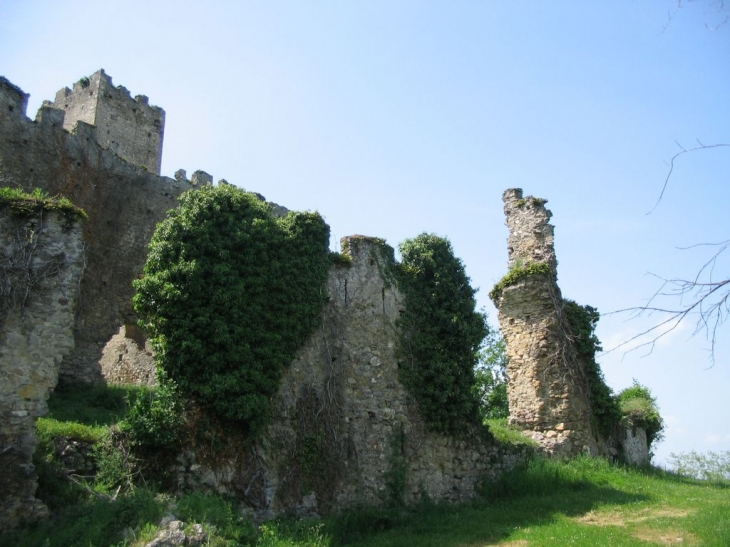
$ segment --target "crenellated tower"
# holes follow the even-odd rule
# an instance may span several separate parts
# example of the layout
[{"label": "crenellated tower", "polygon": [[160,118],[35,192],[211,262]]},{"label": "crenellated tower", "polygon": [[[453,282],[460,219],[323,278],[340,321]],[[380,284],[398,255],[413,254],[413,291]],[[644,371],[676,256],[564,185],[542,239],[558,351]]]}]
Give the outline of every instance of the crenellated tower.
[{"label": "crenellated tower", "polygon": [[111,78],[101,69],[88,78],[83,78],[74,84],[72,89],[65,87],[58,91],[54,101],[43,103],[48,106],[65,111],[64,128],[70,131],[76,126],[79,120],[97,127],[96,136],[100,146],[111,150],[132,164],[145,167],[151,173],[160,175],[165,119],[165,113],[162,108],[150,105],[147,96],[139,95],[132,98],[129,91],[123,86],[114,86]]}]

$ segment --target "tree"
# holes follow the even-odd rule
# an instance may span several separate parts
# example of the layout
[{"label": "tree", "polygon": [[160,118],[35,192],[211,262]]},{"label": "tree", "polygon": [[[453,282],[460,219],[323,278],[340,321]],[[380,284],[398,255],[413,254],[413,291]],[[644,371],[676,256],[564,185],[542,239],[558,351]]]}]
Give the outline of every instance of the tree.
[{"label": "tree", "polygon": [[707,11],[705,15],[711,17],[712,22],[706,22],[705,27],[709,30],[713,31],[722,27],[730,21],[730,2],[723,0],[676,0],[675,8],[668,11],[667,20],[662,30],[667,30],[676,15],[689,4],[706,4],[709,9],[710,15]]},{"label": "tree", "polygon": [[[730,273],[721,270],[723,266],[720,261],[730,245],[730,239],[712,243],[701,243],[685,248],[706,247],[714,250],[692,279],[676,278],[666,278],[652,273],[662,283],[646,305],[623,309],[611,313],[630,313],[636,317],[647,314],[660,314],[665,318],[609,351],[637,343],[628,352],[647,347],[650,354],[657,341],[666,336],[686,321],[694,321],[694,334],[704,333],[710,343],[710,359],[713,365],[719,327],[724,324],[730,314]],[[674,170],[675,161],[685,154],[712,149],[730,147],[730,143],[720,143],[705,145],[698,141],[698,145],[690,148],[683,147],[677,143],[681,150],[674,155],[669,162],[669,167],[663,186],[656,203],[648,214],[650,214],[658,207],[666,192]],[[677,304],[671,305],[662,304],[668,299]],[[716,270],[718,266],[721,271],[719,276]]]},{"label": "tree", "polygon": [[699,453],[695,451],[677,454],[671,453],[669,459],[669,464],[678,474],[700,480],[717,481],[730,481],[730,451],[726,451],[717,453],[712,451],[705,454]]},{"label": "tree", "polygon": [[490,329],[483,346],[479,353],[479,360],[475,370],[475,388],[479,401],[480,413],[483,419],[500,419],[509,417],[509,408],[507,390],[508,375],[507,370],[508,359],[506,353],[506,344],[498,330]]},{"label": "tree", "polygon": [[399,377],[410,394],[418,404],[422,415],[430,429],[444,433],[458,433],[466,431],[467,425],[479,423],[479,404],[474,388],[474,369],[477,362],[479,349],[488,331],[485,314],[476,311],[475,289],[471,287],[470,280],[460,259],[454,256],[452,247],[448,239],[425,233],[400,244],[402,262],[397,267],[398,284],[405,297],[405,309],[397,322],[401,333],[399,348]]}]

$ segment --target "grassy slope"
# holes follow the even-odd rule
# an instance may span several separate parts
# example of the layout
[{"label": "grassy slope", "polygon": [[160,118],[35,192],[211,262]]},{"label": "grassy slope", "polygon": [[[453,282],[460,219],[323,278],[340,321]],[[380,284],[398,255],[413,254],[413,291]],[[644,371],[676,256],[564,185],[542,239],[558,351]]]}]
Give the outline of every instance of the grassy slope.
[{"label": "grassy slope", "polygon": [[[730,484],[702,483],[651,470],[640,471],[612,466],[603,461],[584,458],[565,463],[538,460],[490,487],[482,500],[458,507],[427,504],[410,511],[399,509],[362,510],[333,517],[321,523],[286,521],[271,522],[258,529],[241,517],[234,504],[219,498],[194,494],[176,500],[139,488],[111,503],[91,497],[65,483],[40,485],[60,501],[55,520],[0,538],[0,545],[27,546],[123,545],[142,546],[156,535],[156,522],[174,500],[176,515],[187,523],[202,522],[210,529],[212,546],[254,545],[260,547],[333,547],[340,544],[361,547],[405,546],[476,547],[495,545],[510,547],[555,546],[616,546],[663,545],[730,546]],[[125,388],[58,392],[50,401],[51,417],[38,425],[45,445],[58,432],[91,440],[125,413]],[[129,527],[135,534],[120,544],[122,530]]]},{"label": "grassy slope", "polygon": [[515,547],[576,545],[581,546],[611,545],[615,546],[664,545],[730,546],[730,489],[728,485],[701,483],[654,471],[639,471],[615,467],[599,460],[580,459],[566,464],[536,461],[528,469],[496,485],[487,500],[454,510],[437,509],[434,513],[416,516],[403,526],[349,544],[361,547],[417,545],[422,546],[458,547],[496,545]]}]

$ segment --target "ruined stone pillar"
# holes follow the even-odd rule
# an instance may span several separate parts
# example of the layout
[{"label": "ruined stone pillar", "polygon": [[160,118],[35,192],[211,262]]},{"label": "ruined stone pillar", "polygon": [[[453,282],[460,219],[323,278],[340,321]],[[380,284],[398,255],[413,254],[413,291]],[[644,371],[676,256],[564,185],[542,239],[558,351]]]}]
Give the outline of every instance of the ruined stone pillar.
[{"label": "ruined stone pillar", "polygon": [[497,308],[500,327],[505,340],[508,359],[508,395],[510,410],[510,421],[539,443],[546,452],[560,456],[567,456],[585,451],[596,452],[596,443],[591,425],[589,392],[584,371],[577,359],[563,310],[563,300],[557,281],[553,226],[548,223],[552,213],[544,207],[546,200],[523,195],[521,189],[509,189],[503,194],[504,208],[509,234],[508,240],[509,272],[490,294]]},{"label": "ruined stone pillar", "polygon": [[47,399],[57,382],[61,359],[73,349],[74,306],[84,266],[84,247],[80,222],[63,212],[44,210],[18,214],[7,204],[0,204],[0,529],[6,530],[26,521],[32,521],[47,515],[46,507],[34,497],[37,484],[32,458],[37,444],[35,429],[37,417],[47,414]]}]

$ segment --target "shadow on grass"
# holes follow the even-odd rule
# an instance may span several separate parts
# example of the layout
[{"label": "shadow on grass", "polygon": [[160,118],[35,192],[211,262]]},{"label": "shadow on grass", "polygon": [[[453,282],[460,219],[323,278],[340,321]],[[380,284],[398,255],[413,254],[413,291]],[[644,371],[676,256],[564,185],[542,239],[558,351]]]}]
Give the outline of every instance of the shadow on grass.
[{"label": "shadow on grass", "polygon": [[51,396],[48,402],[49,408],[48,417],[60,421],[75,422],[90,426],[111,425],[120,420],[128,410],[128,399],[131,391],[138,391],[148,389],[140,386],[76,385],[59,386]]},{"label": "shadow on grass", "polygon": [[573,517],[583,515],[604,505],[622,505],[651,500],[649,495],[627,493],[603,483],[611,473],[618,472],[605,462],[568,464],[539,460],[528,463],[527,467],[508,474],[499,481],[484,487],[483,497],[469,504],[458,506],[449,506],[424,503],[411,510],[399,509],[365,509],[336,515],[329,520],[327,530],[333,540],[332,545],[376,544],[380,546],[394,546],[407,545],[457,547],[498,543],[509,539],[517,530],[549,524],[563,516]]}]

